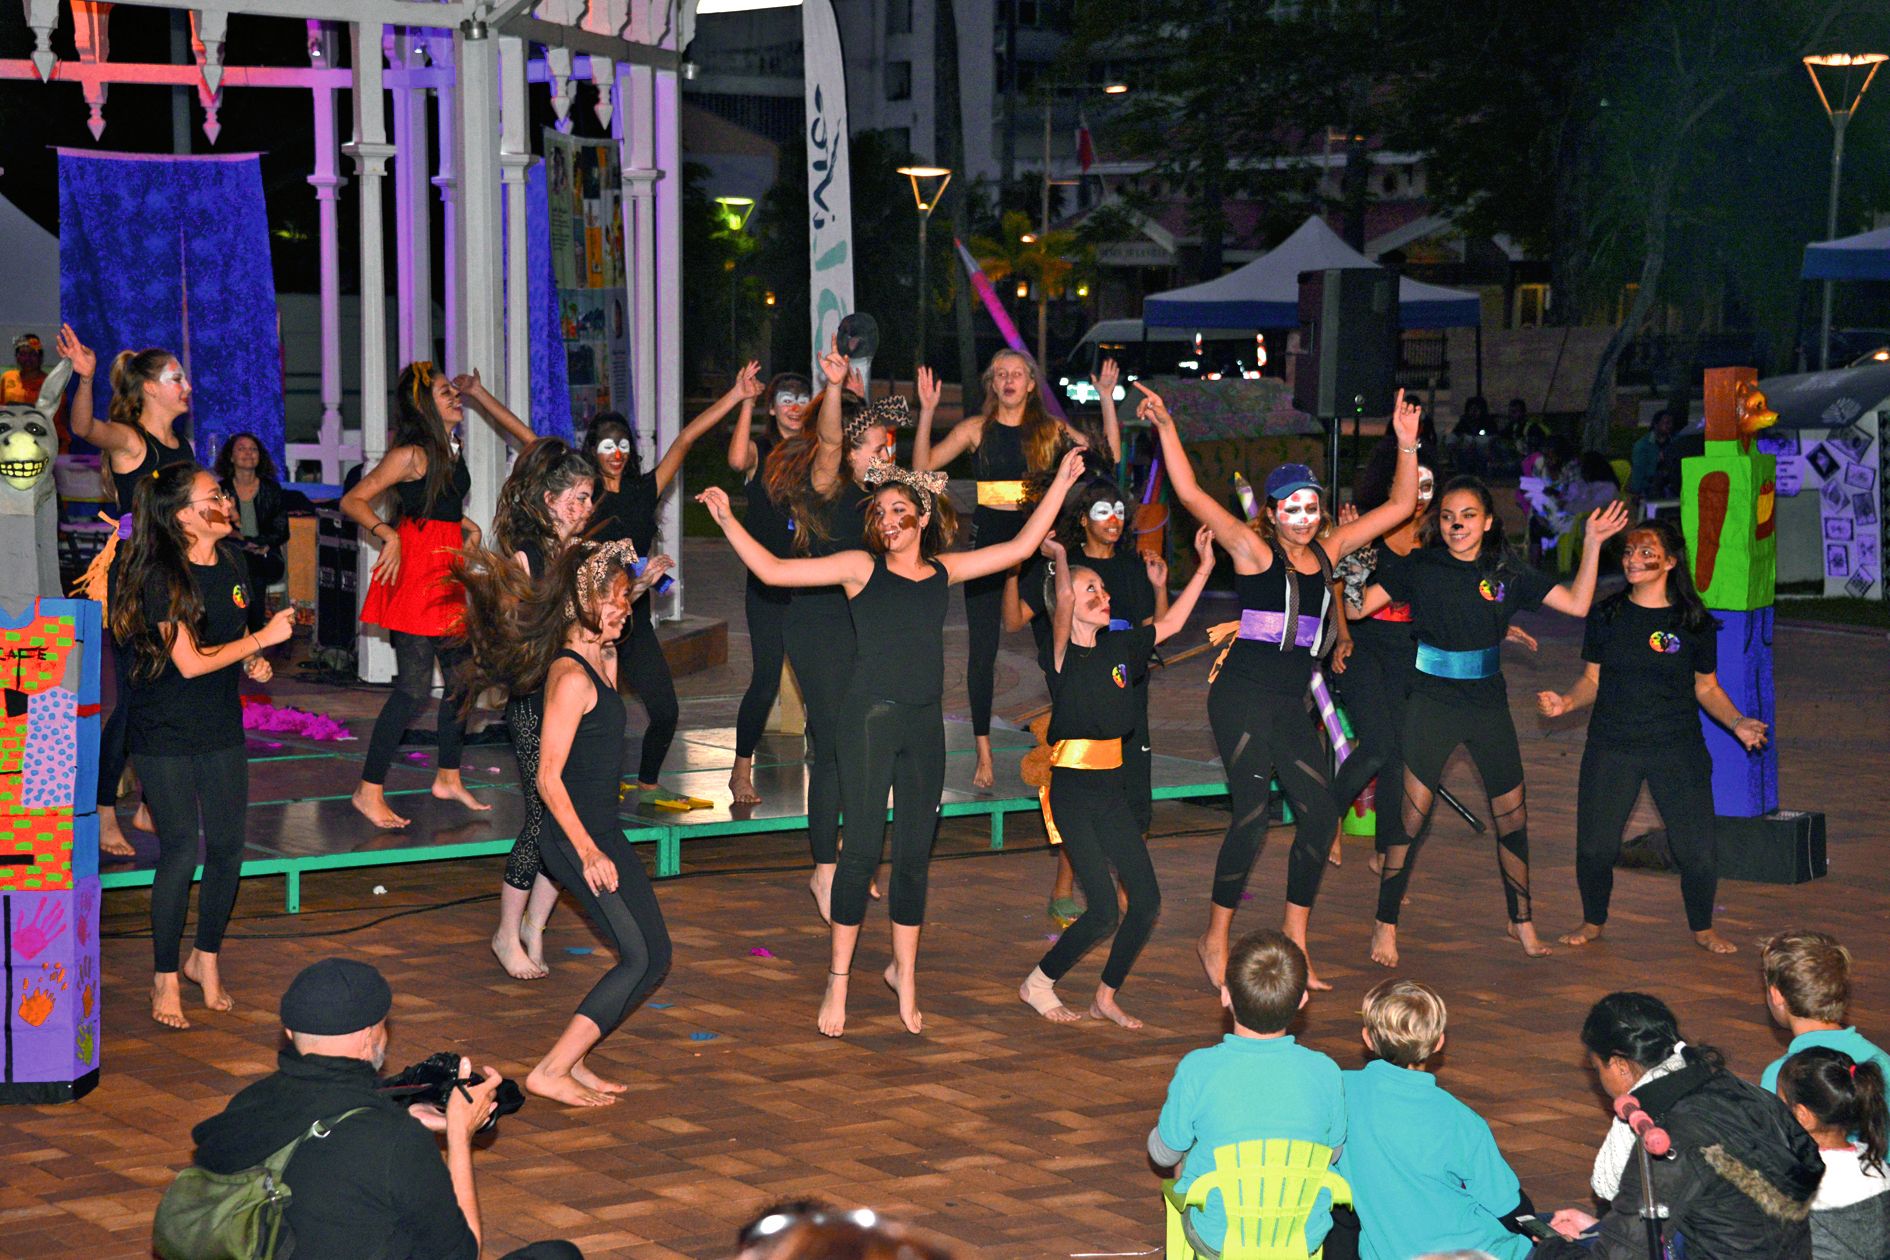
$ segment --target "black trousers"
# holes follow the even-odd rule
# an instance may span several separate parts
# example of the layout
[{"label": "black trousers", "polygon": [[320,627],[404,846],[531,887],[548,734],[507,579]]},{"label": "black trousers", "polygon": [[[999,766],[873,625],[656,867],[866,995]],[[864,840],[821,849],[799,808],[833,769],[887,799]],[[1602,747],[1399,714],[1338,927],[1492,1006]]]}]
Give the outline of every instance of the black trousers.
[{"label": "black trousers", "polygon": [[286,562],[279,550],[260,554],[247,552],[244,557],[247,564],[250,581],[249,602],[245,611],[249,629],[253,632],[261,631],[269,617],[266,595],[267,587],[281,581],[286,571]]},{"label": "black trousers", "polygon": [[740,704],[736,727],[736,757],[751,758],[778,693],[785,654],[785,624],[791,597],[760,582],[750,574],[745,590],[744,605],[751,646],[751,678]]},{"label": "black trousers", "polygon": [[504,714],[514,749],[525,816],[504,870],[503,883],[520,890],[530,890],[542,866],[540,846],[546,812],[537,785],[540,745],[540,711],[535,698],[514,696],[509,699]]},{"label": "black trousers", "polygon": [[892,923],[911,927],[923,924],[929,865],[943,789],[945,742],[941,703],[909,704],[880,699],[855,691],[843,702],[838,728],[838,754],[846,824],[846,842],[841,849],[831,900],[832,922],[857,927],[864,919],[868,890],[885,848],[888,792],[892,800],[892,869],[887,899]]},{"label": "black trousers", "polygon": [[813,862],[831,865],[837,861],[842,795],[839,761],[839,726],[842,707],[853,671],[854,631],[850,610],[843,603],[829,609],[825,602],[813,603],[798,597],[790,604],[784,626],[784,645],[803,695],[809,763],[807,784],[808,834]]},{"label": "black trousers", "polygon": [[[963,585],[968,634],[967,697],[975,736],[987,736],[990,730],[995,680],[995,662],[1000,643],[1002,623],[1002,595],[1006,574],[998,573],[968,581]],[[972,545],[982,547],[1007,542],[1019,533],[1028,514],[1021,510],[1005,510],[980,507],[974,512]]]},{"label": "black trousers", "polygon": [[1372,779],[1379,780],[1380,818],[1395,810],[1403,779],[1402,734],[1415,664],[1415,647],[1407,624],[1367,622],[1353,624],[1355,648],[1343,673],[1332,675],[1332,682],[1356,736],[1354,748],[1334,778],[1333,801],[1341,812],[1348,810]]},{"label": "black trousers", "polygon": [[647,722],[642,738],[638,782],[656,784],[678,729],[680,710],[673,677],[645,601],[632,617],[631,628],[618,643],[619,688],[635,693],[645,711]]},{"label": "black trousers", "polygon": [[463,644],[445,638],[390,631],[388,636],[395,652],[396,672],[392,690],[372,730],[361,777],[367,784],[384,785],[389,767],[399,748],[402,736],[430,696],[436,661],[445,680],[437,718],[437,767],[446,771],[460,768],[464,725],[462,710],[465,694],[460,668],[470,652]]},{"label": "black trousers", "polygon": [[177,972],[190,891],[198,861],[200,833],[203,853],[195,949],[217,954],[238,894],[248,798],[248,764],[243,744],[232,747],[207,753],[171,755],[137,754],[133,757],[158,837],[159,855],[152,888],[151,910],[155,972]]},{"label": "black trousers", "polygon": [[1271,782],[1276,776],[1295,813],[1295,837],[1288,864],[1287,899],[1294,905],[1309,907],[1314,903],[1339,816],[1323,769],[1326,756],[1300,697],[1262,691],[1248,679],[1224,671],[1209,689],[1208,716],[1228,782],[1232,817],[1217,858],[1212,896],[1215,905],[1236,909],[1267,829]]},{"label": "black trousers", "polygon": [[[1160,909],[1160,892],[1142,833],[1130,807],[1127,766],[1113,770],[1052,769],[1050,808],[1075,875],[1083,887],[1086,909],[1060,936],[1038,965],[1051,980],[1060,980],[1087,951],[1114,931],[1115,937],[1101,975],[1102,983],[1119,990],[1152,931]],[[1120,878],[1128,899],[1127,913],[1119,917],[1111,868]]]},{"label": "black trousers", "polygon": [[1578,801],[1576,870],[1585,922],[1600,926],[1607,922],[1614,872],[1625,828],[1644,781],[1647,785],[1663,820],[1674,861],[1679,870],[1683,901],[1690,930],[1698,932],[1712,928],[1717,872],[1710,757],[1703,743],[1678,746],[1626,747],[1609,744],[1590,735],[1581,764]]},{"label": "black trousers", "polygon": [[661,910],[642,863],[614,818],[587,823],[592,839],[618,870],[618,887],[613,892],[595,894],[586,881],[575,848],[554,821],[548,818],[540,844],[545,871],[579,902],[591,922],[611,940],[618,962],[598,981],[578,1007],[577,1013],[591,1019],[606,1036],[664,980],[672,961],[671,942]]},{"label": "black trousers", "polygon": [[115,808],[128,756],[128,688],[127,675],[130,665],[131,649],[120,647],[107,629],[106,638],[111,644],[112,673],[114,681],[112,708],[101,728],[99,748],[99,768],[97,784],[97,803],[102,811]]}]

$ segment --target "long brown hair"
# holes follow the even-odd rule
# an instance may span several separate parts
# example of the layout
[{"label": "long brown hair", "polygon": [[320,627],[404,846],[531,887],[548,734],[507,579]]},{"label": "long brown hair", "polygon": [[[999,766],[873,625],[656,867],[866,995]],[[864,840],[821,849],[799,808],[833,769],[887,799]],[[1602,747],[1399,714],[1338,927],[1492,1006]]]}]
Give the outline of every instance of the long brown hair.
[{"label": "long brown hair", "polygon": [[448,428],[439,413],[431,390],[438,374],[432,361],[416,361],[403,368],[396,382],[394,393],[395,408],[389,450],[405,446],[415,447],[426,457],[422,515],[431,511],[451,476],[454,459]]},{"label": "long brown hair", "polygon": [[1028,468],[1035,473],[1056,467],[1063,436],[1062,427],[1043,405],[1043,391],[1047,383],[1034,358],[1024,352],[1007,348],[1000,350],[993,356],[981,377],[984,393],[984,402],[981,417],[981,442],[984,429],[996,421],[1000,401],[994,388],[995,374],[999,363],[1006,358],[1013,358],[1026,365],[1036,386],[1027,393],[1024,405],[1022,442]]},{"label": "long brown hair", "polygon": [[534,543],[547,559],[559,548],[556,528],[546,504],[547,497],[556,497],[583,480],[597,481],[598,470],[591,460],[557,437],[542,437],[531,443],[517,458],[501,489],[493,518],[493,532],[500,552],[508,557]]},{"label": "long brown hair", "polygon": [[[192,461],[167,465],[140,479],[133,493],[133,530],[121,555],[116,594],[110,604],[111,632],[116,643],[132,652],[131,680],[146,683],[160,676],[169,660],[178,625],[189,625],[199,642],[207,631],[202,600],[189,571],[190,540],[177,518],[190,503],[196,477],[204,470]],[[161,576],[168,590],[168,603],[160,622],[169,625],[164,631],[147,619],[142,595],[153,576]]]},{"label": "long brown hair", "polygon": [[[112,394],[107,413],[108,422],[122,424],[140,433],[147,443],[151,440],[139,423],[144,404],[143,385],[157,382],[166,365],[176,358],[171,352],[161,347],[152,347],[137,351],[123,350],[113,360],[109,372]],[[106,495],[115,497],[116,491],[110,459],[100,459],[101,485]]]},{"label": "long brown hair", "polygon": [[920,557],[928,561],[950,548],[956,537],[958,517],[954,506],[942,493],[934,496],[932,505],[928,508],[920,502],[920,495],[909,486],[898,483],[888,483],[877,487],[866,506],[868,526],[864,532],[864,541],[867,549],[874,555],[887,555],[885,544],[877,524],[879,512],[878,495],[887,490],[894,490],[907,499],[915,513],[929,514],[929,520],[920,537]]},{"label": "long brown hair", "polygon": [[594,601],[580,597],[578,574],[585,560],[607,544],[576,540],[550,561],[545,577],[536,583],[508,557],[477,545],[464,548],[452,567],[454,578],[464,586],[467,602],[463,625],[470,656],[463,673],[469,686],[468,703],[482,691],[496,686],[518,696],[542,690],[551,665],[574,624],[596,634],[602,629]]},{"label": "long brown hair", "polygon": [[[819,447],[817,425],[812,422],[818,415],[826,390],[812,397],[805,414],[808,418],[799,434],[781,438],[770,452],[764,468],[764,486],[769,498],[793,520],[794,550],[805,555],[816,542],[826,542],[830,536],[826,508],[837,498],[841,485],[852,478],[846,456],[863,444],[864,431],[846,443],[834,489],[825,495],[814,488],[812,474]],[[843,423],[861,408],[860,400],[852,394],[843,394],[841,403]]]}]

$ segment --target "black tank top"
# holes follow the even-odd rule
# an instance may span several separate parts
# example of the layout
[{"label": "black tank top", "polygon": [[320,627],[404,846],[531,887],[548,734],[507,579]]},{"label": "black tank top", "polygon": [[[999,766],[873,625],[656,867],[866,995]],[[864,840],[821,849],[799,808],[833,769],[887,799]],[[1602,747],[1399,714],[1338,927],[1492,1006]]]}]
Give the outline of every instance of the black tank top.
[{"label": "black tank top", "polygon": [[977,480],[1000,481],[1024,480],[1030,474],[1023,443],[1023,425],[1007,426],[993,419],[985,423],[975,462]]},{"label": "black tank top", "polygon": [[175,447],[164,446],[147,432],[139,428],[144,446],[144,455],[135,469],[124,473],[113,472],[113,485],[120,516],[131,514],[134,493],[139,481],[166,466],[194,461],[194,450],[186,440]]},{"label": "black tank top", "polygon": [[[822,510],[828,538],[814,540],[807,551],[810,556],[825,556],[862,548],[867,494],[850,479],[845,479],[835,497]],[[832,586],[795,589],[793,603],[796,616],[849,620],[848,601],[842,586]]]},{"label": "black tank top", "polygon": [[446,480],[430,508],[426,504],[427,476],[395,484],[396,496],[402,520],[429,520],[455,524],[462,522],[465,497],[470,493],[470,474],[463,460],[455,457]]},{"label": "black tank top", "polygon": [[884,556],[876,557],[870,580],[851,601],[857,644],[853,688],[875,698],[911,704],[936,703],[943,697],[943,630],[949,605],[950,583],[942,563],[930,560],[930,576],[916,581],[891,573]]},{"label": "black tank top", "polygon": [[771,425],[770,432],[755,440],[755,467],[745,486],[746,507],[743,516],[743,524],[750,534],[774,555],[784,557],[791,554],[792,533],[789,527],[789,515],[779,508],[768,494],[765,482],[766,460],[777,444]]},{"label": "black tank top", "polygon": [[[1313,649],[1256,640],[1237,638],[1233,644],[1222,672],[1247,679],[1266,692],[1301,696],[1308,686],[1314,660]],[[1297,582],[1298,612],[1301,617],[1318,617],[1327,593],[1318,574],[1302,574],[1293,569],[1283,553],[1275,548],[1271,567],[1259,574],[1236,574],[1235,587],[1243,612],[1251,610],[1284,614],[1286,598],[1285,574],[1292,573]],[[1294,632],[1289,627],[1287,634],[1290,641]]]},{"label": "black tank top", "polygon": [[[626,715],[622,698],[579,653],[565,648],[553,658],[576,660],[590,678],[597,694],[592,708],[580,717],[561,776],[574,808],[593,838],[615,825],[620,801]],[[539,711],[543,712],[544,696],[538,696]]]}]

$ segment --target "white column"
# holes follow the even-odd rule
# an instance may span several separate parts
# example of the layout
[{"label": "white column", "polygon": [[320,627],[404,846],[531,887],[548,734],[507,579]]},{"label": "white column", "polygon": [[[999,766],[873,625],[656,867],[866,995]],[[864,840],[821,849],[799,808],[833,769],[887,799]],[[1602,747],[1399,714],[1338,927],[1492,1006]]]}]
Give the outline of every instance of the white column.
[{"label": "white column", "polygon": [[[319,283],[321,367],[320,392],[322,411],[318,440],[323,481],[332,484],[340,482],[345,465],[360,457],[359,434],[351,445],[345,441],[343,433],[339,295],[340,291],[338,243],[338,192],[344,181],[337,171],[339,151],[336,140],[336,92],[326,87],[312,91],[314,138],[314,170],[309,179],[318,203]],[[311,52],[320,54],[312,58],[324,71],[334,65],[336,45],[332,32],[311,21]]]},{"label": "white column", "polygon": [[505,213],[504,315],[507,403],[537,431],[546,419],[530,414],[530,303],[527,218],[526,175],[533,159],[530,151],[527,75],[527,47],[523,39],[508,37],[499,39],[501,131],[499,160],[504,191]]},{"label": "white column", "polygon": [[[345,150],[356,160],[360,202],[360,290],[362,425],[363,459],[371,465],[386,454],[389,395],[384,237],[382,220],[383,188],[387,162],[396,152],[387,139],[383,93],[382,24],[354,23],[351,28],[353,60],[354,138]],[[392,651],[384,636],[364,630],[357,638],[357,663],[361,677],[368,682],[385,682],[392,678]],[[364,543],[358,560],[358,589],[365,591],[377,551]]]},{"label": "white column", "polygon": [[[429,185],[428,89],[407,80],[393,89],[394,142],[401,156],[395,164],[397,317],[396,321],[397,359],[401,364],[434,358],[431,307],[432,286],[430,232],[432,191]],[[428,62],[417,36],[403,32],[391,37],[390,62],[411,71],[423,69]]]},{"label": "white column", "polygon": [[[614,120],[621,144],[622,179],[624,188],[625,251],[631,302],[631,390],[644,467],[649,468],[678,431],[673,419],[665,426],[663,398],[664,376],[660,368],[662,303],[659,292],[658,182],[663,172],[658,168],[654,74],[644,66],[617,66],[618,96]],[[685,492],[678,478],[659,510],[659,546],[678,561],[677,574],[681,577],[680,496]],[[670,597],[656,597],[652,608],[660,619],[681,616],[680,583]]]},{"label": "white column", "polygon": [[[680,138],[680,82],[675,70],[652,71],[650,129],[658,180],[655,186],[654,261],[656,272],[657,347],[656,416],[661,449],[667,449],[680,433],[683,421],[681,217],[682,161]],[[689,491],[680,470],[662,507],[658,524],[681,570],[683,536],[681,507]],[[679,582],[672,590],[662,611],[672,619],[683,616],[683,585]]]},{"label": "white column", "polygon": [[[459,217],[450,264],[459,306],[456,325],[449,306],[449,324],[455,325],[462,352],[451,359],[450,370],[459,373],[478,369],[488,389],[500,399],[509,399],[501,313],[502,270],[493,263],[501,257],[500,212],[498,38],[483,20],[462,21],[454,38],[457,118],[454,130]],[[489,528],[507,466],[505,443],[494,427],[484,421],[469,416],[461,432],[471,484],[467,513],[483,528]]]},{"label": "white column", "polygon": [[[459,213],[457,201],[458,178],[456,173],[458,117],[458,85],[456,77],[453,86],[442,85],[436,91],[439,155],[437,173],[432,182],[438,188],[442,208],[444,273],[442,277],[445,357],[449,365],[464,362],[464,345],[458,323],[461,306],[457,291],[459,277],[453,261],[458,255],[457,244]],[[457,53],[457,37],[429,39],[430,54],[435,67],[454,67]]]}]

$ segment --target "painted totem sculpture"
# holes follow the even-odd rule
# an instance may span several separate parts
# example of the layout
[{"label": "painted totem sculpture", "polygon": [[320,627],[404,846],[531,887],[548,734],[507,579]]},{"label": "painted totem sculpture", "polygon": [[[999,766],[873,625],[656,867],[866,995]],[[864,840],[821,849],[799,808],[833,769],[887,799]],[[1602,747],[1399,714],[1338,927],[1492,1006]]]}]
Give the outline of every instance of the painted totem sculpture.
[{"label": "painted totem sculpture", "polygon": [[[1700,594],[1721,624],[1717,642],[1719,679],[1739,712],[1773,724],[1775,719],[1772,648],[1777,560],[1775,456],[1754,450],[1754,435],[1778,420],[1757,388],[1757,372],[1750,368],[1721,368],[1705,372],[1705,453],[1683,461],[1682,521]],[[1715,813],[1724,817],[1754,818],[1778,809],[1776,740],[1758,754],[1749,753],[1730,733],[1701,715],[1712,764]]]},{"label": "painted totem sculpture", "polygon": [[0,558],[0,606],[17,607],[25,598],[61,595],[57,551],[57,506],[53,468],[59,445],[53,421],[73,371],[71,362],[63,359],[46,376],[35,404],[0,404]]},{"label": "painted totem sculpture", "polygon": [[76,1100],[99,1081],[101,1014],[97,792],[96,788],[102,634],[100,604],[87,600],[32,598],[0,606],[0,692],[4,697],[4,717],[0,721],[0,962],[4,962],[5,1014],[0,1064],[0,1102],[43,1103]]}]

